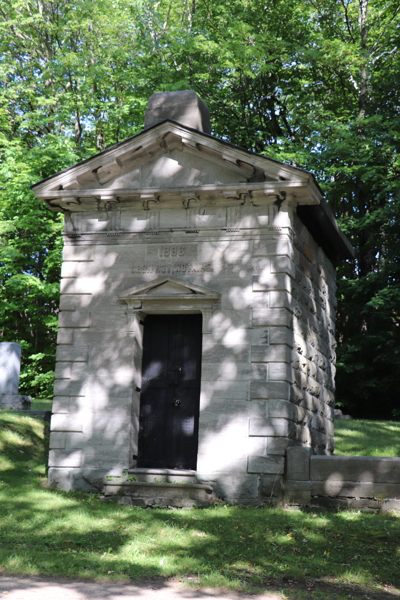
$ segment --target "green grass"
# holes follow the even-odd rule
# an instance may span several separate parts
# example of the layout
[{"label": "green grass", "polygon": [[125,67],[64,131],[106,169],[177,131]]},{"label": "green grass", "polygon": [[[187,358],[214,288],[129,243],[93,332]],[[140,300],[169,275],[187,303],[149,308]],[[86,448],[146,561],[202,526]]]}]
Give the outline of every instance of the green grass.
[{"label": "green grass", "polygon": [[42,410],[51,411],[52,409],[52,399],[33,399],[32,401],[31,410]]},{"label": "green grass", "polygon": [[400,457],[400,422],[382,421],[354,420],[335,420],[336,455],[371,456],[394,457]]},{"label": "green grass", "polygon": [[209,509],[194,510],[142,509],[100,501],[97,496],[57,491],[45,487],[45,440],[44,423],[37,419],[6,411],[0,411],[0,570],[4,573],[123,581],[173,577],[197,586],[220,587],[241,591],[268,589],[288,589],[294,581],[300,589],[290,592],[290,598],[318,598],[317,587],[325,584],[334,595],[324,591],[324,598],[342,598],[340,585],[351,585],[357,590],[381,591],[384,585],[400,585],[400,515],[393,513],[375,515],[349,511],[316,513],[270,508],[249,508],[218,505]]}]

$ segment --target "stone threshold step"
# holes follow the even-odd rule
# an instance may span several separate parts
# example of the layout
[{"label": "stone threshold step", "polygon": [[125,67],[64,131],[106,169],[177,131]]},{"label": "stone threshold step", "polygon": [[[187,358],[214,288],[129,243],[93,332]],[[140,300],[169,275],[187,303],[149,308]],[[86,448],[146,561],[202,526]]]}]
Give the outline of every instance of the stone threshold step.
[{"label": "stone threshold step", "polygon": [[164,469],[136,468],[132,468],[128,470],[128,478],[135,478],[135,481],[162,483],[196,483],[196,472],[192,470]]},{"label": "stone threshold step", "polygon": [[183,491],[190,490],[203,490],[211,494],[214,488],[207,484],[194,483],[160,482],[151,482],[129,481],[106,481],[103,488],[109,488],[117,491],[119,489],[123,490],[148,489],[167,489],[165,490],[175,489]]},{"label": "stone threshold step", "polygon": [[174,482],[130,481],[106,481],[104,485],[103,492],[105,497],[114,497],[127,498],[130,500],[121,500],[122,503],[144,506],[173,506],[180,507],[203,506],[209,506],[211,502],[213,490],[210,485],[189,482],[189,483],[182,482],[178,483]]}]

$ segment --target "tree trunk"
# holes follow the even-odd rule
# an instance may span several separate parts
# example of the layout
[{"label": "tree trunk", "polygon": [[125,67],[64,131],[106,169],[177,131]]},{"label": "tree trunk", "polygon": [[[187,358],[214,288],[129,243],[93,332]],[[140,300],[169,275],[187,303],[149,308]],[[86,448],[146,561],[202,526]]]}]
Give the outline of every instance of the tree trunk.
[{"label": "tree trunk", "polygon": [[361,55],[363,60],[360,72],[359,106],[359,119],[363,119],[365,117],[365,113],[368,90],[368,75],[369,77],[368,68],[368,0],[360,0],[359,11],[360,37],[360,47]]},{"label": "tree trunk", "polygon": [[[359,0],[359,16],[360,38],[360,53],[362,57],[362,64],[360,70],[359,101],[358,127],[357,131],[360,141],[364,134],[362,122],[365,117],[368,98],[368,79],[369,75],[368,70],[368,0]],[[367,245],[368,241],[368,232],[364,229],[360,231],[359,242],[359,276],[364,278],[370,271],[370,267],[369,254]],[[356,175],[356,197],[359,214],[362,219],[368,211],[368,194],[360,175]]]}]

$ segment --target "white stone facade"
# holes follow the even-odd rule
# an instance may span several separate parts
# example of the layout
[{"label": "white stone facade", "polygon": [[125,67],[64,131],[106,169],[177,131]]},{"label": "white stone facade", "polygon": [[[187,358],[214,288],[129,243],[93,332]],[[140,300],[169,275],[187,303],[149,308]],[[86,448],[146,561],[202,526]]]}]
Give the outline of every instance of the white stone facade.
[{"label": "white stone facade", "polygon": [[228,146],[216,139],[166,121],[96,157],[35,186],[38,197],[47,201],[51,209],[66,212],[55,391],[50,442],[49,481],[65,489],[99,489],[103,477],[134,467],[138,444],[143,332],[148,314],[201,313],[203,323],[197,481],[211,483],[216,494],[232,502],[259,502],[278,495],[288,445],[311,446],[316,453],[331,453],[334,441],[333,415],[335,358],[335,268],[296,213],[298,205],[319,205],[322,196],[312,178],[302,171]]}]

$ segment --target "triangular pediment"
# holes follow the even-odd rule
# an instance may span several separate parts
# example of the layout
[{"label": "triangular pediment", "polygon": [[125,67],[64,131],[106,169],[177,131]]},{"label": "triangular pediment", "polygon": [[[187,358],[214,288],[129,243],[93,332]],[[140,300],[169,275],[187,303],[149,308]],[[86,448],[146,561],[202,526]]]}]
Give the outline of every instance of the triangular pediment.
[{"label": "triangular pediment", "polygon": [[271,159],[244,150],[211,136],[170,121],[165,121],[159,124],[37,184],[32,187],[38,197],[46,200],[68,198],[84,198],[92,195],[97,198],[116,197],[124,198],[127,193],[137,191],[139,196],[147,190],[192,190],[209,186],[229,187],[242,186],[248,184],[255,186],[267,182],[278,184],[283,188],[288,184],[299,184],[307,187],[310,181],[309,173]]},{"label": "triangular pediment", "polygon": [[[77,235],[79,226],[72,221],[73,213],[87,213],[85,227],[91,227],[91,214],[100,215],[101,221],[107,224],[107,231],[119,231],[120,212],[124,209],[140,212],[133,217],[138,223],[134,230],[157,229],[157,215],[166,209],[181,207],[191,210],[195,205],[202,213],[201,227],[206,222],[210,211],[215,213],[217,226],[221,228],[229,227],[228,213],[220,219],[216,211],[221,209],[257,212],[258,208],[271,203],[278,212],[285,201],[300,209],[299,215],[330,256],[337,256],[330,246],[338,247],[338,255],[348,258],[354,257],[349,243],[340,232],[333,216],[323,201],[323,195],[313,175],[306,171],[248,151],[220,139],[170,120],[165,120],[125,140],[86,160],[35,184],[32,188],[37,198],[43,200],[51,210],[68,214],[66,234]],[[191,211],[187,210],[188,218],[172,224],[180,229],[197,229],[199,223],[191,218]],[[261,219],[257,224],[265,226],[265,208]],[[165,219],[168,224],[160,227],[171,229],[171,219]],[[327,235],[335,241],[325,243]],[[231,221],[236,222],[234,214]]]},{"label": "triangular pediment", "polygon": [[168,295],[169,296],[176,296],[185,294],[189,293],[191,294],[196,293],[186,287],[179,284],[173,283],[175,282],[168,281],[149,290],[146,295],[148,297],[155,297]]},{"label": "triangular pediment", "polygon": [[149,156],[145,162],[134,161],[124,169],[122,169],[119,175],[107,183],[107,188],[111,190],[125,189],[174,188],[185,186],[195,187],[213,184],[233,184],[246,181],[249,174],[244,169],[240,169],[233,164],[219,164],[223,159],[219,161],[218,157],[213,160],[207,156],[203,156],[199,152],[197,157],[194,152],[174,148],[170,150],[163,148],[155,157]]},{"label": "triangular pediment", "polygon": [[220,294],[208,288],[184,281],[178,278],[171,276],[163,276],[142,284],[132,287],[117,296],[120,301],[129,303],[133,301],[172,299],[185,300],[189,299],[194,301],[199,300],[203,300],[216,301],[220,299]]}]

